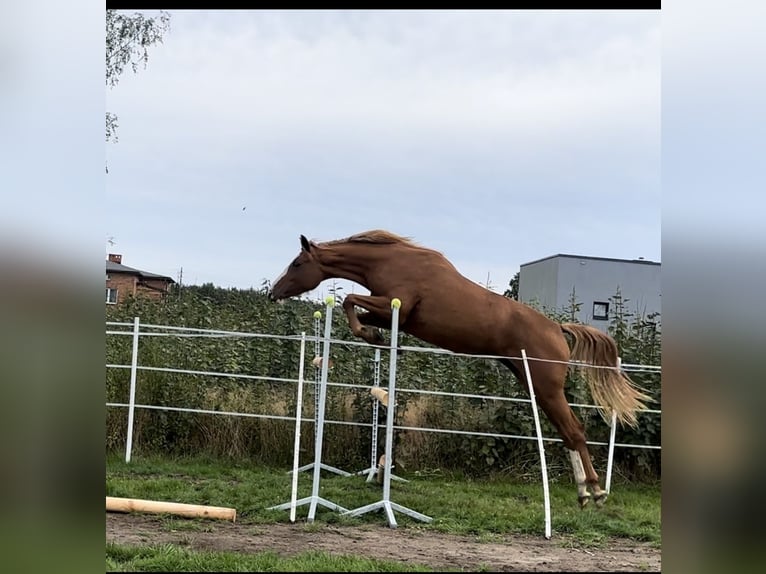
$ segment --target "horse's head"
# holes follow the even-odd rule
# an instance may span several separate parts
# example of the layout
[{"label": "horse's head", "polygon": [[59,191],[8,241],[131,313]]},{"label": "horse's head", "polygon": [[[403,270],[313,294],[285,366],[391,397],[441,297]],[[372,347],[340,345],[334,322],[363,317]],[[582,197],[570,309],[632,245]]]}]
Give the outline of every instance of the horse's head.
[{"label": "horse's head", "polygon": [[301,234],[300,238],[301,250],[297,257],[290,263],[286,269],[272,285],[269,296],[272,301],[279,301],[302,294],[315,288],[325,279],[316,254],[318,247]]}]

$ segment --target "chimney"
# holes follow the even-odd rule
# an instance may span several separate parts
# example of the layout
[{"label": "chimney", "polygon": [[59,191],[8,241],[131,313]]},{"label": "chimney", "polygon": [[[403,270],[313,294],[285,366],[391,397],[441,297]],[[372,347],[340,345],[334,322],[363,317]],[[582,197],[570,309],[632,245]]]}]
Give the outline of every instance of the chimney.
[{"label": "chimney", "polygon": [[108,259],[109,261],[114,263],[121,264],[122,255],[118,254],[110,254],[112,253],[108,254]]}]

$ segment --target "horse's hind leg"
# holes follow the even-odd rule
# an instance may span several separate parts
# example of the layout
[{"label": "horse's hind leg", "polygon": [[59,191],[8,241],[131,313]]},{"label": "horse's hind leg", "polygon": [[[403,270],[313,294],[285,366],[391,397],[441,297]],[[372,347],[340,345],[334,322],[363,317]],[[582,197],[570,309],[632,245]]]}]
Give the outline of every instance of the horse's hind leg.
[{"label": "horse's hind leg", "polygon": [[[591,494],[588,489],[592,492],[592,497],[597,506],[602,506],[607,499],[607,493],[600,488],[598,476],[593,468],[589,453],[588,448],[584,446],[577,450],[568,449],[570,460],[572,465],[578,487],[578,497],[581,507],[585,506],[591,498]],[[590,470],[590,478],[585,468],[586,463]]]},{"label": "horse's hind leg", "polygon": [[586,480],[586,476],[581,456],[577,450],[567,449],[570,457],[570,461],[573,469],[578,493],[578,501],[581,507],[587,505],[591,498],[591,494],[588,490]]},{"label": "horse's hind leg", "polygon": [[583,425],[576,417],[567,402],[563,390],[541,394],[537,397],[541,407],[561,436],[565,446],[568,450],[577,486],[579,503],[582,508],[591,500],[591,496],[599,507],[606,501],[606,492],[600,489],[598,476],[594,469],[586,443],[586,439]]}]

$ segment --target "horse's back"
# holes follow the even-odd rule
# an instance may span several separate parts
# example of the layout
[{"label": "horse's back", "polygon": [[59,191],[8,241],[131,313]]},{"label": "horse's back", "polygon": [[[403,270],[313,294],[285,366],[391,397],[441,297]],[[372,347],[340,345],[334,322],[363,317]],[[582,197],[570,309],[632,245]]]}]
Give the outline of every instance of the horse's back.
[{"label": "horse's back", "polygon": [[[536,348],[552,347],[548,354],[558,349],[557,355],[561,354],[560,342],[564,339],[557,324],[528,306],[493,292],[455,272],[444,268],[443,273],[433,273],[427,281],[418,281],[417,304],[404,326],[404,330],[419,338],[456,352],[505,355],[519,350],[526,345]],[[551,339],[551,345],[543,345],[545,338]]]}]

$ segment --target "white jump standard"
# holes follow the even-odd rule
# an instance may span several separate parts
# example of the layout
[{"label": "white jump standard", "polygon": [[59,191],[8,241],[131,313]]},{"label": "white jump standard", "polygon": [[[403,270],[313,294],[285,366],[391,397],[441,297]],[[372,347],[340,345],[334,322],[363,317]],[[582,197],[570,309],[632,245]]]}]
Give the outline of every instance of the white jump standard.
[{"label": "white jump standard", "polygon": [[[315,345],[315,359],[311,362],[315,367],[315,383],[314,387],[315,411],[315,419],[314,436],[316,441],[318,430],[320,425],[319,420],[319,413],[322,412],[322,425],[324,422],[324,408],[320,408],[320,396],[321,376],[324,365],[328,368],[332,365],[332,361],[323,359],[319,356],[320,352],[320,320],[322,315],[320,311],[316,311],[313,316],[314,317]],[[321,469],[344,476],[351,476],[351,473],[323,463],[320,460],[319,464]],[[316,462],[312,462],[299,468],[289,471],[289,473],[305,471],[313,469]],[[325,375],[325,382],[327,380]]]},{"label": "white jump standard", "polygon": [[394,510],[403,513],[423,522],[431,522],[432,518],[393,502],[390,499],[390,493],[392,450],[394,414],[396,400],[395,391],[396,364],[398,340],[398,321],[401,302],[397,297],[391,300],[392,314],[391,339],[389,378],[388,403],[386,429],[385,460],[383,486],[383,499],[379,501],[359,508],[344,512],[343,515],[356,516],[382,508],[386,513],[390,528],[397,528]]},{"label": "white jump standard", "polygon": [[[343,507],[319,496],[320,474],[323,466],[321,462],[323,442],[324,418],[325,410],[327,378],[329,362],[330,339],[334,298],[330,296],[326,300],[326,310],[323,352],[323,358],[321,366],[321,380],[319,388],[319,400],[315,418],[316,422],[316,428],[315,451],[313,469],[312,494],[308,497],[269,508],[279,510],[310,504],[307,520],[310,523],[314,521],[317,505],[319,504],[333,510],[344,512],[348,511]],[[350,473],[343,473],[347,476],[351,476]]]},{"label": "white jump standard", "polygon": [[[371,449],[370,467],[359,471],[355,474],[360,475],[367,474],[366,482],[371,482],[376,479],[380,471],[380,463],[377,455],[379,416],[379,407],[381,403],[388,408],[389,401],[389,397],[387,392],[380,388],[380,368],[381,352],[379,348],[375,348],[373,386],[370,390],[371,395],[375,398],[372,405]],[[392,474],[392,479],[404,482],[409,482],[407,480]]]}]

